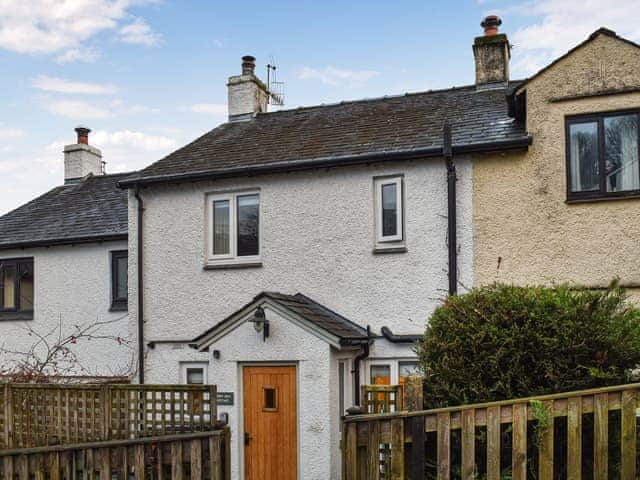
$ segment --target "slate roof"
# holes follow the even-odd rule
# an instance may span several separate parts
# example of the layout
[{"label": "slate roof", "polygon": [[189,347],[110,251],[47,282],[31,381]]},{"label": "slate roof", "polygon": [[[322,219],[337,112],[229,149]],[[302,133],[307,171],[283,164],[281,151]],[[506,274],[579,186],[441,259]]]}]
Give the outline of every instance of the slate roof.
[{"label": "slate roof", "polygon": [[482,150],[503,150],[509,148],[525,148],[530,142],[522,124],[516,123],[508,114],[506,92],[518,83],[513,82],[503,88],[481,89],[471,86],[367,100],[354,101],[258,114],[249,120],[225,123],[120,183],[122,187],[127,187],[137,183],[152,183],[285,170],[294,168],[346,164],[369,161],[378,157],[382,160],[401,154],[414,157],[441,156],[443,122],[447,118],[452,126],[454,153]]},{"label": "slate roof", "polygon": [[236,315],[254,303],[266,298],[274,302],[295,314],[303,318],[341,340],[341,343],[349,343],[349,341],[362,342],[368,339],[367,330],[359,325],[300,293],[293,295],[288,295],[275,292],[262,292],[246,305],[239,310],[220,322],[197,337],[192,341],[200,347],[206,342],[206,338],[233,320]]},{"label": "slate roof", "polygon": [[32,247],[89,242],[93,241],[127,239],[127,192],[117,187],[117,182],[131,174],[131,172],[98,176],[89,176],[80,182],[56,187],[37,198],[0,217],[0,249]]}]

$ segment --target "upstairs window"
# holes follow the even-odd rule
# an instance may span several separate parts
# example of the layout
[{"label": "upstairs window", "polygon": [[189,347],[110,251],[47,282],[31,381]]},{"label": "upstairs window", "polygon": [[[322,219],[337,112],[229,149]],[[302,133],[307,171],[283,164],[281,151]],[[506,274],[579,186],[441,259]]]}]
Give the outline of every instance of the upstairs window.
[{"label": "upstairs window", "polygon": [[5,318],[29,319],[33,317],[34,301],[34,267],[32,258],[24,259],[8,259],[4,260],[0,259],[0,319]]},{"label": "upstairs window", "polygon": [[210,262],[225,261],[244,263],[259,260],[260,256],[260,198],[258,192],[244,192],[208,196],[209,215],[208,255]]},{"label": "upstairs window", "polygon": [[619,112],[571,117],[567,118],[567,166],[568,200],[610,198],[621,197],[640,194],[639,141],[639,124],[640,116],[639,112]]},{"label": "upstairs window", "polygon": [[111,299],[111,310],[126,310],[128,305],[128,251],[115,251],[111,253],[111,274],[112,278]]},{"label": "upstairs window", "polygon": [[375,189],[376,243],[383,244],[391,242],[400,242],[404,240],[403,229],[403,182],[401,176],[393,177],[376,178],[374,182]]}]

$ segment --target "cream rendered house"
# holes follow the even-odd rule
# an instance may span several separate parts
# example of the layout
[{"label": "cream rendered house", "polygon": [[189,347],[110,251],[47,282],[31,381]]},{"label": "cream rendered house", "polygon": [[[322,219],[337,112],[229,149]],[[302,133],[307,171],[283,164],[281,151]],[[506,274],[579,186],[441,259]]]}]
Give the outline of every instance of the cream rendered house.
[{"label": "cream rendered house", "polygon": [[638,252],[640,237],[640,170],[638,161],[640,108],[640,46],[618,36],[612,31],[603,28],[595,32],[585,41],[515,88],[509,95],[512,113],[534,139],[529,151],[484,156],[473,163],[474,255],[474,280],[477,285],[497,280],[522,284],[563,282],[567,281],[594,288],[605,288],[615,276],[634,298],[640,299],[640,256]]}]

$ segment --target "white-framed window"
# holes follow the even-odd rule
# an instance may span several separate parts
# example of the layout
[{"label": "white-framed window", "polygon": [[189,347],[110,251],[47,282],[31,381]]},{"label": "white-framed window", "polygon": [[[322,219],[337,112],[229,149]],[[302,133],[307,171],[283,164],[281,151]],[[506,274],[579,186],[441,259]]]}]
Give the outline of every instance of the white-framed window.
[{"label": "white-framed window", "polygon": [[380,244],[392,242],[400,242],[404,240],[403,223],[404,214],[403,197],[403,176],[394,176],[392,177],[380,177],[374,179],[375,195],[375,206],[376,242]]},{"label": "white-framed window", "polygon": [[181,362],[181,379],[184,384],[188,384],[201,385],[207,383],[207,370],[208,364],[205,362]]},{"label": "white-framed window", "polygon": [[207,197],[208,213],[208,222],[207,249],[209,262],[232,262],[243,263],[259,261],[261,250],[260,215],[260,195],[258,191],[244,191],[240,192],[217,194],[212,194]]}]

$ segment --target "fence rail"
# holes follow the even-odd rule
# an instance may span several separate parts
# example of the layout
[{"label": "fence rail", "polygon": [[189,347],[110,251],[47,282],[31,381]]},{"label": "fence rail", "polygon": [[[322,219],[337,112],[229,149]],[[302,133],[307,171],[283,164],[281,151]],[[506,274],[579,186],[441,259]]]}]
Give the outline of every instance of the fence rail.
[{"label": "fence rail", "polygon": [[216,389],[215,385],[146,385],[110,384],[88,385],[13,384],[7,383],[0,386],[0,449],[33,447],[49,445],[111,440],[116,439],[120,440],[152,436],[210,430],[214,428],[217,416]]},{"label": "fence rail", "polygon": [[362,385],[361,389],[362,409],[363,413],[372,414],[400,412],[403,408],[403,390],[401,385]]},{"label": "fence rail", "polygon": [[[449,479],[454,471],[461,479],[486,478],[490,480],[500,480],[505,472],[514,480],[525,480],[529,471],[534,470],[536,478],[543,480],[562,478],[577,480],[583,478],[605,479],[618,476],[624,480],[637,478],[637,415],[640,384],[625,385],[522,399],[413,412],[376,415],[358,415],[345,417],[343,429],[343,474],[345,480],[411,479],[416,480],[428,478]],[[553,436],[560,431],[563,442]],[[616,462],[610,460],[615,454]],[[608,470],[615,466],[616,472]]]},{"label": "fence rail", "polygon": [[114,440],[99,442],[0,451],[0,480],[50,479],[55,480],[97,479],[104,480],[146,480],[150,479],[195,480],[230,480],[230,435],[228,427],[219,430],[127,440]]}]

